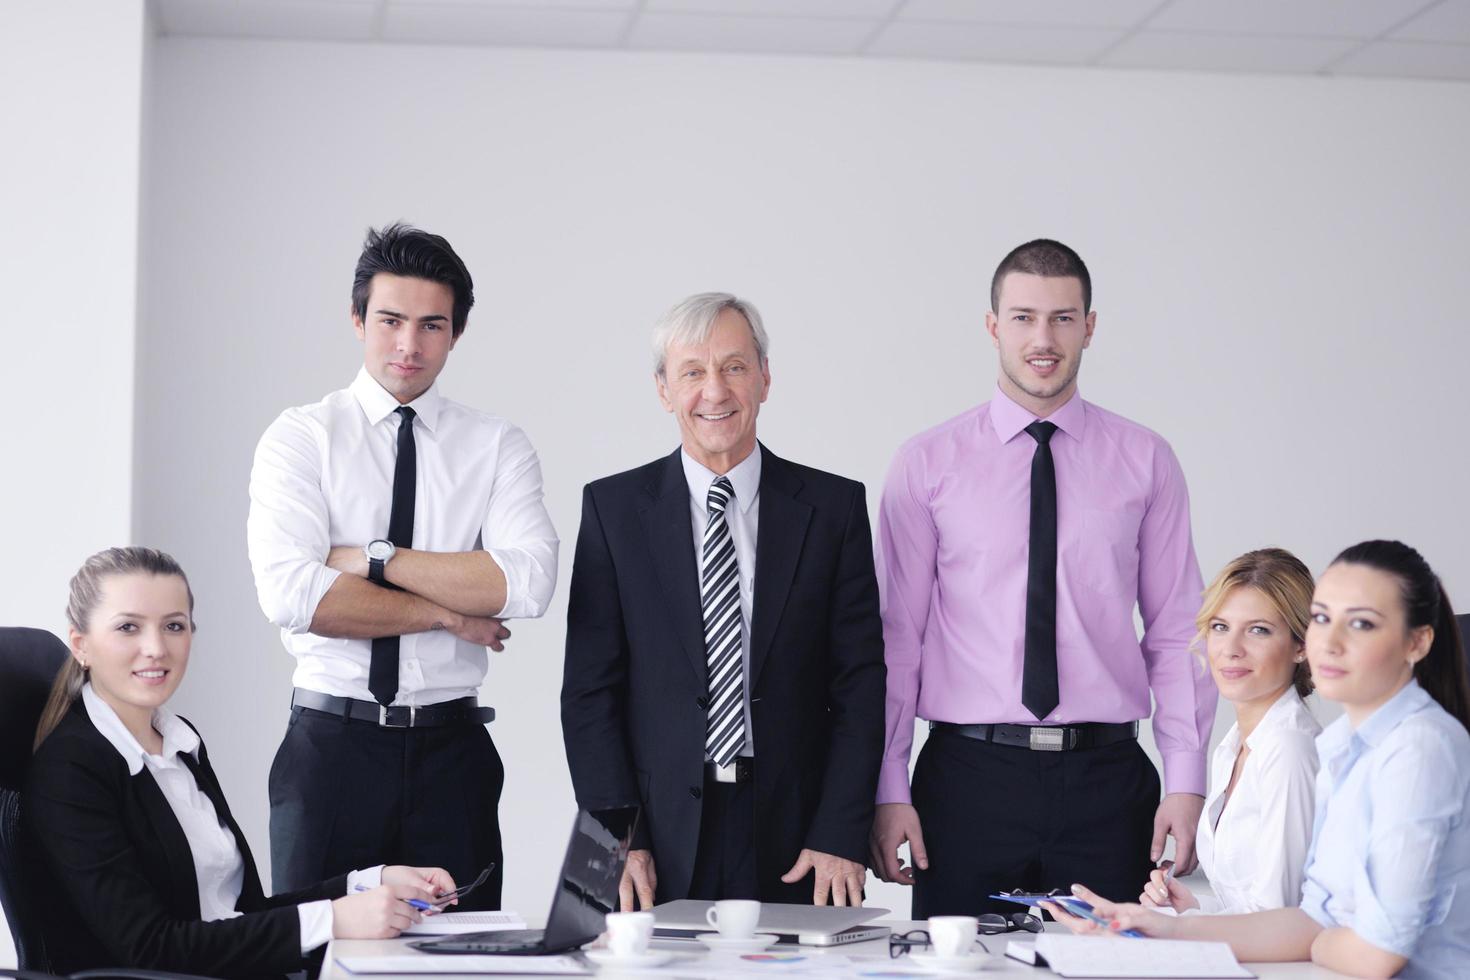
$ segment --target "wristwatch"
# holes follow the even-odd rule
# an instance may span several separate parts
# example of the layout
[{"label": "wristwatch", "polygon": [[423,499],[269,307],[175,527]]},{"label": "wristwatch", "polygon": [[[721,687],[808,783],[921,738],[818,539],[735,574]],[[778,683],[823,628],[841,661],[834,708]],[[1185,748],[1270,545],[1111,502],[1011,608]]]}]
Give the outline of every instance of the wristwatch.
[{"label": "wristwatch", "polygon": [[384,539],[377,539],[370,542],[365,546],[364,550],[369,562],[369,580],[378,584],[385,584],[385,564],[396,554],[396,547],[391,541]]}]

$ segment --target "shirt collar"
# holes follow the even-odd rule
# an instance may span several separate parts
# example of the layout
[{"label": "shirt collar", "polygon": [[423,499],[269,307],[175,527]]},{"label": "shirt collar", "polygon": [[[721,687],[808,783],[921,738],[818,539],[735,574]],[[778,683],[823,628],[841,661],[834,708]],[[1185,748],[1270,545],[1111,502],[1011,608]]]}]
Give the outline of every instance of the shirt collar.
[{"label": "shirt collar", "polygon": [[1248,747],[1254,749],[1253,740],[1262,732],[1286,727],[1299,710],[1304,712],[1305,706],[1294,686],[1289,685],[1285,690],[1269,708],[1245,742]]},{"label": "shirt collar", "polygon": [[[349,388],[362,409],[370,425],[375,426],[397,410],[400,406],[398,401],[371,377],[366,368],[362,366]],[[416,417],[431,433],[435,429],[442,400],[436,382],[409,405],[414,411]]]},{"label": "shirt collar", "polygon": [[[136,776],[143,768],[148,754],[109,705],[98,695],[89,683],[82,688],[82,702],[92,723],[124,759],[131,775]],[[187,753],[197,757],[199,738],[192,728],[167,709],[161,707],[154,710],[152,721],[154,729],[162,735],[164,742],[161,757],[167,760],[177,753]]]},{"label": "shirt collar", "polygon": [[[993,427],[1001,443],[1007,443],[1024,431],[1027,426],[1039,419],[1007,396],[998,384],[990,406],[989,416]],[[1079,440],[1083,437],[1086,417],[1085,404],[1080,395],[1080,391],[1074,391],[1073,396],[1046,419],[1073,438]]]},{"label": "shirt collar", "polygon": [[1324,730],[1317,740],[1319,754],[1324,760],[1341,753],[1356,740],[1367,748],[1376,745],[1408,717],[1427,706],[1431,698],[1412,678],[1407,685],[1381,706],[1355,729],[1346,715],[1341,716]]},{"label": "shirt collar", "polygon": [[[760,483],[762,450],[758,444],[747,457],[725,474],[732,484],[737,507],[742,513],[747,512],[757,497]],[[683,468],[692,498],[701,507],[706,506],[709,488],[719,476],[692,458],[685,449],[680,451]]]}]

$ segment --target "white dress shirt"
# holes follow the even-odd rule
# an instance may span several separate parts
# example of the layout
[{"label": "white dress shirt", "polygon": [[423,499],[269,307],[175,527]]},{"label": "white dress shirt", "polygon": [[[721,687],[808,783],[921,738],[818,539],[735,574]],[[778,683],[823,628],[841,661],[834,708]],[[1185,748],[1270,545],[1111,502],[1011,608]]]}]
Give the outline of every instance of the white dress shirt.
[{"label": "white dress shirt", "polygon": [[[187,840],[195,870],[201,920],[214,921],[242,915],[236,907],[243,886],[244,862],[233,833],[223,824],[207,795],[200,789],[192,773],[177,757],[184,752],[198,759],[200,739],[189,725],[163,707],[155,709],[151,725],[163,738],[163,751],[155,756],[144,749],[113,710],[87,683],[82,690],[82,701],[91,723],[123,757],[131,776],[136,776],[146,767],[171,808]],[[297,905],[303,956],[332,937],[332,902],[326,899]],[[358,886],[375,888],[381,881],[382,865],[365,871],[353,871],[348,878],[348,893]]]},{"label": "white dress shirt", "polygon": [[[247,539],[259,600],[268,618],[282,629],[283,644],[299,662],[292,681],[296,686],[329,695],[374,701],[368,686],[371,640],[321,637],[308,632],[319,602],[340,573],[324,564],[333,545],[361,545],[387,536],[397,450],[398,402],[362,369],[349,388],[331,393],[319,403],[285,410],[261,437],[252,468]],[[486,550],[505,573],[507,596],[501,618],[534,618],[544,614],[555,586],[559,543],[544,504],[539,459],[524,433],[509,422],[442,397],[435,384],[413,402],[417,477],[412,548],[438,553]],[[439,630],[402,636],[397,704],[427,705],[476,694],[488,668],[486,649]]]},{"label": "white dress shirt", "polygon": [[[757,535],[759,515],[758,499],[761,473],[761,451],[758,445],[751,454],[725,474],[734,489],[735,505],[726,509],[726,519],[734,546],[739,571],[741,619],[741,650],[743,677],[743,705],[745,742],[737,755],[749,757],[754,755],[753,732],[750,707],[750,634],[752,617]],[[693,459],[687,452],[680,452],[689,489],[695,565],[699,568],[705,530],[708,524],[708,491],[718,475]]]},{"label": "white dress shirt", "polygon": [[1413,680],[1354,729],[1347,715],[1332,723],[1317,741],[1322,764],[1318,779],[1315,836],[1308,856],[1301,908],[1324,928],[1349,927],[1366,943],[1409,959],[1398,977],[1462,980],[1470,963],[1470,737],[1464,727]]},{"label": "white dress shirt", "polygon": [[1315,740],[1322,729],[1294,688],[1289,687],[1267,711],[1244,743],[1250,750],[1227,804],[1225,795],[1241,746],[1239,724],[1232,726],[1213,754],[1210,779],[1211,787],[1197,831],[1196,852],[1201,867],[1212,886],[1216,897],[1201,896],[1201,911],[1233,914],[1295,906],[1300,900],[1305,863],[1312,836],[1315,782],[1319,765]]}]

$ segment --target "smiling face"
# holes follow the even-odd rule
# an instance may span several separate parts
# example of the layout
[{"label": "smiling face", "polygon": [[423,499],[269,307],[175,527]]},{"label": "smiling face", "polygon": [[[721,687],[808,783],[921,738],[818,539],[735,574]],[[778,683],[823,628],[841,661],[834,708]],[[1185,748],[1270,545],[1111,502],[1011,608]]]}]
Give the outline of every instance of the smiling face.
[{"label": "smiling face", "polygon": [[1239,585],[1227,594],[1206,626],[1206,652],[1212,673],[1222,696],[1237,705],[1274,703],[1291,683],[1299,657],[1303,656],[1303,645],[1294,639],[1289,627],[1268,597],[1258,589]]},{"label": "smiling face", "polygon": [[670,344],[666,353],[664,371],[655,378],[659,398],[665,409],[677,417],[684,449],[690,456],[716,474],[724,474],[751,454],[756,445],[756,420],[760,406],[766,399],[770,383],[769,365],[761,361],[749,323],[739,311],[726,308],[716,317],[708,339],[702,344]]},{"label": "smiling face", "polygon": [[451,327],[455,293],[449,285],[421,278],[379,273],[372,278],[365,319],[353,314],[354,331],[364,344],[364,364],[370,375],[401,404],[408,404],[425,392],[441,372],[455,343]]},{"label": "smiling face", "polygon": [[1083,350],[1088,346],[1095,327],[1096,312],[1084,312],[1082,282],[1075,277],[1049,277],[1014,271],[1006,275],[999,288],[999,309],[986,314],[986,328],[1000,354],[1000,388],[1010,398],[1036,416],[1044,418],[1066,403],[1075,391]]},{"label": "smiling face", "polygon": [[85,633],[72,628],[69,634],[73,656],[88,669],[92,688],[135,733],[149,726],[153,710],[166,702],[178,687],[187,666],[193,632],[187,586],[180,576],[136,572],[109,575],[102,579],[100,599],[90,613]]},{"label": "smiling face", "polygon": [[1355,728],[1410,681],[1415,663],[1427,656],[1433,637],[1432,627],[1409,628],[1399,581],[1393,575],[1364,565],[1344,563],[1331,565],[1318,581],[1313,598],[1306,648],[1317,690],[1325,698],[1342,703]]}]

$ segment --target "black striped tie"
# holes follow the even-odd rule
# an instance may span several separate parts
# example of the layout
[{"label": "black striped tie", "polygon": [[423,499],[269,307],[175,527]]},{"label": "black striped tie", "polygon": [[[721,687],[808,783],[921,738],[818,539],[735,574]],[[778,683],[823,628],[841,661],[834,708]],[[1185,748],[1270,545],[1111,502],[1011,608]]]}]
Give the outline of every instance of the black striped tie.
[{"label": "black striped tie", "polygon": [[726,518],[726,511],[735,494],[729,479],[721,476],[711,486],[707,496],[708,520],[703,539],[701,567],[701,599],[707,653],[709,698],[707,713],[706,750],[717,765],[725,766],[734,760],[745,741],[743,706],[744,683],[741,644],[742,629],[739,570],[733,541]]}]

